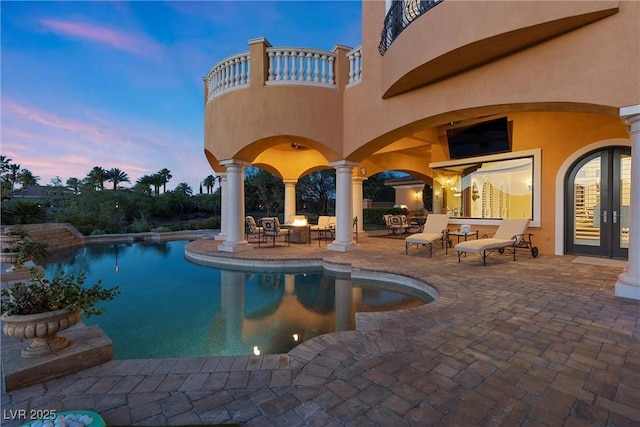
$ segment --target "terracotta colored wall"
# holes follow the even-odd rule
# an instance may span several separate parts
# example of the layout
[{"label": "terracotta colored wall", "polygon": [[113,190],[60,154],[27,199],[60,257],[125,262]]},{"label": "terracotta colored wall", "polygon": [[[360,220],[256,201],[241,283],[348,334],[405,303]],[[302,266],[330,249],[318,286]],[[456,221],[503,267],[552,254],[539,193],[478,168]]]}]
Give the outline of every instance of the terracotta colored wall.
[{"label": "terracotta colored wall", "polygon": [[[586,26],[515,54],[420,89],[383,100],[383,71],[388,64],[383,64],[385,60],[377,51],[380,33],[385,11],[383,2],[363,2],[363,55],[365,66],[362,83],[345,91],[345,128],[344,139],[347,153],[353,152],[368,141],[372,141],[371,150],[378,149],[397,137],[396,129],[405,127],[408,131],[470,117],[516,110],[583,111],[601,112],[616,117],[619,107],[640,103],[640,56],[637,51],[640,44],[640,2],[620,1],[618,13]],[[477,2],[449,2],[445,1],[413,22],[405,31],[413,35],[411,43],[404,38],[404,54],[396,51],[392,55],[398,67],[407,64],[422,43],[434,43],[455,36],[455,32],[466,27],[463,13],[446,13],[454,7],[456,11],[466,3],[472,4]],[[441,31],[436,32],[429,17],[432,12],[442,21],[437,26]],[[360,156],[366,156],[367,152],[359,150]],[[504,18],[499,15],[493,18],[497,21]],[[501,4],[506,2],[482,2]],[[391,45],[390,51],[398,46]]]}]

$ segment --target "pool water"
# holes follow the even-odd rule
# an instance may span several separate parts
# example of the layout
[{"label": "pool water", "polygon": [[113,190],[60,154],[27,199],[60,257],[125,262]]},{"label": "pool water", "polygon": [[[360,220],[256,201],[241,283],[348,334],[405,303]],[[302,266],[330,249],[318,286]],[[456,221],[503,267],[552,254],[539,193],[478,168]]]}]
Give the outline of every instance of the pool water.
[{"label": "pool water", "polygon": [[196,265],[184,259],[185,240],[158,243],[132,243],[89,245],[77,250],[55,252],[44,266],[48,278],[62,270],[75,275],[85,272],[87,287],[101,279],[103,287],[119,286],[122,295],[103,305],[108,309],[104,314],[83,319],[86,325],[98,324],[114,343],[114,358],[121,359],[267,354],[286,353],[302,341],[330,332],[353,329],[355,313],[359,311],[380,311],[402,309],[419,306],[431,300],[428,295],[405,289],[400,290],[382,282],[356,281],[332,276],[319,270],[303,273],[261,273],[224,270]]}]

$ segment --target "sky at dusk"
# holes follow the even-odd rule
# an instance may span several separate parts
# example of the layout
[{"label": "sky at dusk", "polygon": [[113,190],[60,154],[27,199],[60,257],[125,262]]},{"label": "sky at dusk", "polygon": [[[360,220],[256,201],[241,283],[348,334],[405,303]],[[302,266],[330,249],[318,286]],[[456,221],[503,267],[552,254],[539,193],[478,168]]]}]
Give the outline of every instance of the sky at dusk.
[{"label": "sky at dusk", "polygon": [[0,153],[40,177],[39,185],[48,185],[58,175],[64,184],[69,177],[84,178],[95,165],[110,169],[116,167],[129,174],[132,185],[140,177],[168,167],[173,176],[166,189],[186,181],[197,193],[201,180],[213,173],[203,155],[203,117],[204,111],[203,78],[216,63],[228,56],[249,50],[248,39],[264,37],[274,46],[301,47],[331,50],[336,43],[353,47],[361,44],[361,5],[359,1],[281,1],[119,2],[94,2],[4,1],[0,3],[1,94]]}]

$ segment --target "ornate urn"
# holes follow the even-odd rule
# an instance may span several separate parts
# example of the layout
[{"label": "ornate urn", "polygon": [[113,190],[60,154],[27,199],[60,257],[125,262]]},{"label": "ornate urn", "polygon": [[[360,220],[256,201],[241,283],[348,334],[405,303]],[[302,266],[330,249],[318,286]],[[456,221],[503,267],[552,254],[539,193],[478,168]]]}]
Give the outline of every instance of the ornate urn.
[{"label": "ornate urn", "polygon": [[67,339],[57,336],[57,333],[74,325],[81,320],[81,312],[75,312],[65,309],[35,314],[25,315],[3,315],[2,319],[4,322],[3,332],[9,337],[19,339],[34,339],[27,347],[23,348],[21,353],[22,357],[29,358],[39,357],[55,353],[68,347],[70,343]]}]

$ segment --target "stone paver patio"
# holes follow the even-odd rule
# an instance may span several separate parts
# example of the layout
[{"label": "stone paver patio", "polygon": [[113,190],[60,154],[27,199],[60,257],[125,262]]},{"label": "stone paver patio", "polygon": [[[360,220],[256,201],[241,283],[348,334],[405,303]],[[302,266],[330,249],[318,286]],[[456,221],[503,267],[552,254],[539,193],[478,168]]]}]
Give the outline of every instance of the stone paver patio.
[{"label": "stone paver patio", "polygon": [[10,416],[17,409],[88,410],[99,412],[110,425],[170,425],[236,423],[249,426],[338,426],[467,425],[588,426],[640,426],[640,302],[615,298],[613,286],[623,267],[602,265],[597,259],[577,264],[574,256],[541,255],[535,259],[523,251],[514,263],[509,255],[491,255],[485,268],[479,257],[470,255],[459,264],[454,253],[435,250],[431,259],[426,249],[413,249],[405,256],[403,238],[364,237],[358,250],[346,253],[328,252],[324,244],[276,246],[233,255],[215,252],[215,240],[199,240],[189,245],[192,252],[226,258],[299,261],[305,259],[347,265],[359,270],[396,273],[426,282],[440,293],[436,301],[422,307],[398,312],[357,314],[358,330],[327,335],[305,342],[286,355],[139,360],[117,360],[64,377],[2,394],[3,427],[22,423]]}]

